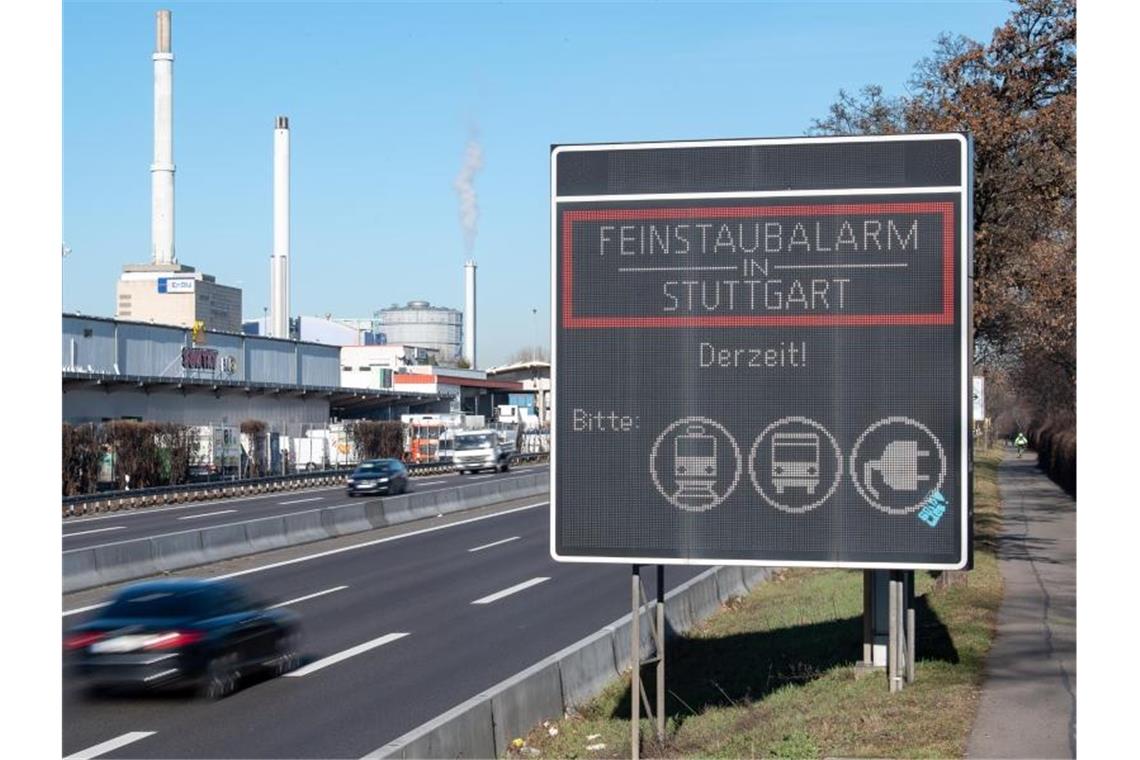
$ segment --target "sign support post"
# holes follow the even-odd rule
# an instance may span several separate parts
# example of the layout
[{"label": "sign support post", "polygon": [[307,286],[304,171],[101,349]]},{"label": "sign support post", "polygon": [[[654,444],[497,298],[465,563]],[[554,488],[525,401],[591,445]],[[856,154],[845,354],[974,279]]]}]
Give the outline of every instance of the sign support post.
[{"label": "sign support post", "polygon": [[915,648],[916,640],[915,582],[915,571],[906,571],[905,574],[906,628],[906,683],[914,683],[916,676],[915,668],[916,652]]},{"label": "sign support post", "polygon": [[[631,756],[635,760],[639,757],[641,708],[643,704],[646,714],[655,724],[657,742],[663,742],[665,737],[665,638],[664,599],[664,565],[658,565],[656,576],[657,581],[655,613],[648,621],[656,652],[654,656],[643,660],[641,656],[640,620],[643,607],[649,612],[649,602],[641,578],[641,566],[634,563],[632,567],[631,583]],[[651,705],[641,677],[641,666],[650,664],[656,664],[656,682],[655,709]]]}]

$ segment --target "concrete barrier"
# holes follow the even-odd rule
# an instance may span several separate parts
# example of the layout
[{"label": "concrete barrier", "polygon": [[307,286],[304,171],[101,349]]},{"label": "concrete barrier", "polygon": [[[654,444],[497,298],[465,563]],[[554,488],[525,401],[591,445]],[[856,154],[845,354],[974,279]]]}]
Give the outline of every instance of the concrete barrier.
[{"label": "concrete barrier", "polygon": [[[438,758],[501,757],[506,755],[511,739],[528,735],[542,720],[561,718],[566,708],[581,704],[595,696],[629,667],[630,614],[541,661],[367,755],[371,758]],[[670,607],[677,612],[677,622],[683,621],[687,609],[690,624],[695,625],[706,617],[692,614],[697,610],[715,611],[719,606],[717,578],[721,568],[712,568],[666,594],[667,617]],[[750,569],[745,575],[753,585],[758,585],[771,575],[769,569]],[[642,615],[643,656],[648,656],[646,617]],[[488,733],[493,736],[493,746],[487,746]]]},{"label": "concrete barrier", "polygon": [[[386,500],[381,500],[377,501],[369,501],[365,503],[365,516],[373,530],[385,527],[391,524],[385,512]],[[404,497],[395,497],[399,499]]]},{"label": "concrete barrier", "polygon": [[220,561],[252,553],[246,535],[244,523],[236,523],[227,525],[208,527],[199,530],[203,549],[203,556],[208,562]]},{"label": "concrete barrier", "polygon": [[420,732],[404,741],[402,737],[366,756],[370,758],[382,757],[415,759],[424,758],[493,758],[499,756],[495,749],[491,701],[486,694],[480,694],[423,725]]},{"label": "concrete barrier", "polygon": [[776,569],[765,567],[742,567],[743,583],[750,589],[765,582],[770,579]]},{"label": "concrete barrier", "polygon": [[192,530],[183,532],[150,538],[155,565],[160,571],[172,571],[185,567],[205,562],[205,556],[202,550],[200,531]]},{"label": "concrete barrier", "polygon": [[558,659],[561,680],[563,704],[567,707],[581,705],[602,691],[606,685],[620,676],[620,672],[616,666],[613,643],[613,630],[608,627],[581,641],[577,646],[573,647]]},{"label": "concrete barrier", "polygon": [[491,704],[496,756],[502,756],[513,738],[527,735],[532,728],[544,719],[561,717],[564,712],[564,707],[558,662],[550,662],[549,658],[499,684],[491,694]]},{"label": "concrete barrier", "polygon": [[[616,667],[622,672],[631,666],[631,615],[627,615],[610,626],[612,633]],[[643,613],[640,618],[639,629],[640,648],[643,658],[656,653],[656,645],[653,639],[649,626],[651,622],[655,622],[655,606],[651,605],[649,614]]]},{"label": "concrete barrier", "polygon": [[153,560],[152,548],[149,540],[138,541],[100,546],[93,548],[98,575],[102,584],[113,583],[155,573],[156,569]]},{"label": "concrete barrier", "polygon": [[321,510],[315,509],[309,511],[290,514],[283,517],[287,545],[295,545],[324,539],[328,537],[321,519]]},{"label": "concrete barrier", "polygon": [[365,506],[359,503],[325,508],[321,510],[322,523],[328,536],[339,536],[371,530],[372,526],[365,513]]},{"label": "concrete barrier", "polygon": [[256,552],[266,551],[287,546],[288,542],[284,517],[270,517],[251,521],[245,524],[247,539],[251,548]]},{"label": "concrete barrier", "polygon": [[719,599],[716,572],[706,575],[693,583],[686,595],[688,609],[690,617],[690,626],[686,630],[698,624],[709,617],[720,608],[721,604]]},{"label": "concrete barrier", "polygon": [[731,598],[743,596],[748,593],[748,589],[744,582],[740,566],[727,566],[718,568],[717,573],[718,596],[721,604],[727,604]]},{"label": "concrete barrier", "polygon": [[63,553],[63,589],[65,593],[78,588],[87,588],[97,586],[102,582],[98,572],[94,550],[89,549],[81,549]]},{"label": "concrete barrier", "polygon": [[[546,493],[549,481],[544,473],[493,483],[474,483],[453,489],[405,494],[281,516],[184,531],[159,537],[125,541],[90,550],[80,550],[64,554],[63,569],[65,593],[251,554],[366,531],[419,519],[477,508],[505,500],[530,497]],[[203,494],[190,492],[187,497],[194,500]],[[109,509],[119,509],[119,501],[108,505]],[[90,555],[80,556],[79,551],[92,551]]]}]

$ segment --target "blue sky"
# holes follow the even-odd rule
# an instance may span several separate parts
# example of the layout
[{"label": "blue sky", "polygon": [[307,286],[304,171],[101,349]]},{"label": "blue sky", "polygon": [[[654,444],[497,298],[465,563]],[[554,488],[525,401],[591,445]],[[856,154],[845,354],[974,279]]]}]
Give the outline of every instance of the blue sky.
[{"label": "blue sky", "polygon": [[482,365],[500,363],[524,345],[549,342],[549,146],[554,143],[799,135],[827,111],[838,90],[875,82],[898,94],[939,33],[947,30],[986,42],[1012,9],[1006,2],[673,4],[99,3],[64,2],[64,239],[72,250],[63,267],[63,309],[103,315],[114,313],[114,286],[122,264],[145,261],[149,256],[154,11],[172,8],[175,77],[176,249],[179,260],[243,289],[245,316],[260,316],[268,298],[274,116],[289,115],[292,129],[292,312],[366,318],[377,308],[416,298],[462,308],[464,243],[454,182],[473,128],[483,148],[484,166],[475,181],[480,213],[473,254],[479,265],[479,357]]}]

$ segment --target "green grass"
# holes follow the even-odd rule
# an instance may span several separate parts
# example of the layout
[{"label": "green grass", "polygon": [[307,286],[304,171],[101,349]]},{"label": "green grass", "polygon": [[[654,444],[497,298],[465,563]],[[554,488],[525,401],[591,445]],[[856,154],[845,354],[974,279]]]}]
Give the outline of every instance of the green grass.
[{"label": "green grass", "polygon": [[[967,574],[956,574],[957,584],[939,584],[935,573],[917,573],[917,680],[900,693],[889,695],[885,677],[877,674],[855,679],[854,664],[861,656],[862,579],[859,571],[795,569],[784,572],[717,613],[698,629],[676,640],[668,651],[666,679],[666,741],[659,746],[649,720],[641,723],[643,757],[741,758],[888,757],[933,758],[962,757],[977,707],[985,656],[991,644],[1002,588],[993,548],[1001,514],[995,475],[1000,454],[994,450],[978,453],[975,462],[975,568]],[[616,682],[572,717],[536,729],[526,739],[525,749],[510,753],[562,758],[630,757],[629,678]],[[650,699],[654,699],[651,671],[646,669]]]}]

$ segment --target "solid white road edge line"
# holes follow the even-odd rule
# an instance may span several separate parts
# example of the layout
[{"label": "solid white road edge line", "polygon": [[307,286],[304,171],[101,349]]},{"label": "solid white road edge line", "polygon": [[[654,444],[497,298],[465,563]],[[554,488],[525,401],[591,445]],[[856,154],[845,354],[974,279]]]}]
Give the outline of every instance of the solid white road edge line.
[{"label": "solid white road edge line", "polygon": [[338,653],[316,661],[299,669],[286,673],[284,677],[302,677],[349,658],[399,639],[405,637],[410,634],[402,632],[400,633],[391,633],[356,646]]},{"label": "solid white road edge line", "polygon": [[109,531],[125,529],[125,526],[116,526],[110,527],[62,534],[62,538],[66,538]]},{"label": "solid white road edge line", "polygon": [[517,540],[521,537],[517,536],[508,538],[466,550],[470,553],[497,546]]},{"label": "solid white road edge line", "polygon": [[300,499],[277,502],[277,504],[282,505],[287,505],[310,502],[321,500],[325,497],[315,497]]},{"label": "solid white road edge line", "polygon": [[237,512],[237,509],[227,509],[229,510],[224,510],[201,514],[191,515],[175,518],[178,520],[191,520],[216,516]]},{"label": "solid white road edge line", "polygon": [[405,538],[424,534],[531,509],[549,505],[548,501],[511,509],[505,511],[432,527],[340,548],[257,567],[215,577],[219,579],[226,579],[307,561]]},{"label": "solid white road edge line", "polygon": [[153,735],[154,731],[136,731],[127,733],[112,739],[65,757],[64,760],[83,760],[96,757],[147,737]]},{"label": "solid white road edge line", "polygon": [[303,596],[270,606],[269,609],[274,609],[305,601],[349,588],[347,585],[342,585]]},{"label": "solid white road edge line", "polygon": [[[398,535],[361,543],[282,561],[214,577],[217,579],[226,579],[254,573],[294,564],[401,539],[480,521],[549,505],[549,500],[495,513],[427,528]],[[63,617],[106,606],[109,603],[102,603],[63,612]]]},{"label": "solid white road edge line", "polygon": [[549,580],[549,577],[536,577],[495,593],[471,602],[474,605],[485,605],[493,602]]}]

